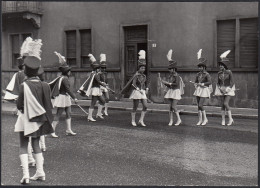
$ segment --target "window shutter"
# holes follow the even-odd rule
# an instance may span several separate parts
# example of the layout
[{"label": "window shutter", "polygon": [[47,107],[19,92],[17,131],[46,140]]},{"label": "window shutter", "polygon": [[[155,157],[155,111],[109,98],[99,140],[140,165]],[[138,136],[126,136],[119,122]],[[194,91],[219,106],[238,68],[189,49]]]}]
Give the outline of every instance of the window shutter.
[{"label": "window shutter", "polygon": [[240,46],[240,66],[244,68],[247,67],[257,67],[258,61],[258,19],[256,18],[251,18],[247,19],[240,19],[240,42],[239,40]]},{"label": "window shutter", "polygon": [[18,64],[18,60],[17,59],[20,55],[20,45],[19,38],[19,34],[13,34],[15,35],[11,35],[11,41],[12,57],[12,68],[17,68]]},{"label": "window shutter", "polygon": [[82,67],[90,67],[90,64],[88,54],[92,53],[91,46],[91,30],[89,29],[85,30],[80,30],[81,46],[81,63]]},{"label": "window shutter", "polygon": [[220,61],[220,55],[224,52],[228,50],[231,50],[230,54],[226,57],[228,57],[230,61],[228,64],[228,67],[234,67],[235,65],[235,45],[236,21],[234,20],[220,20],[218,21],[217,22],[217,60]]},{"label": "window shutter", "polygon": [[66,56],[68,65],[72,66],[74,65],[75,67],[76,63],[76,31],[74,30],[72,31],[66,31]]}]

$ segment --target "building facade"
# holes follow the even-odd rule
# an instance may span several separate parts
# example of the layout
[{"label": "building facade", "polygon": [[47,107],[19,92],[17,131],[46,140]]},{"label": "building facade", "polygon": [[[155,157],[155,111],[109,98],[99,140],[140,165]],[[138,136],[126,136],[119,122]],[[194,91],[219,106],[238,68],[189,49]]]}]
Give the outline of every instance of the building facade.
[{"label": "building facade", "polygon": [[[218,68],[217,64],[220,54],[230,49],[230,68],[233,72],[236,87],[240,89],[236,92],[236,96],[231,99],[230,103],[232,107],[245,107],[258,108],[258,2],[51,2],[7,1],[2,3],[2,22],[3,27],[2,34],[2,88],[5,88],[14,72],[17,71],[16,60],[21,44],[26,37],[41,38],[43,42],[42,53],[42,61],[45,68],[45,80],[50,81],[58,75],[58,59],[53,51],[57,51],[66,56],[68,64],[73,67],[71,80],[75,93],[90,73],[90,63],[87,56],[90,52],[99,60],[99,53],[105,53],[107,57],[108,84],[118,93],[110,96],[112,100],[124,100],[125,96],[121,96],[119,92],[132,75],[137,71],[138,50],[145,50],[147,59],[146,73],[151,86],[149,96],[153,102],[164,103],[164,90],[159,81],[158,76],[165,78],[168,72],[168,62],[166,56],[169,50],[173,48],[173,59],[178,62],[178,71],[185,83],[185,93],[179,104],[197,104],[193,95],[194,87],[189,81],[194,81],[197,71],[197,53],[199,49],[203,49],[202,55],[208,60],[208,70],[212,77],[214,89],[216,85]],[[218,99],[212,95],[208,105],[218,105]]]}]

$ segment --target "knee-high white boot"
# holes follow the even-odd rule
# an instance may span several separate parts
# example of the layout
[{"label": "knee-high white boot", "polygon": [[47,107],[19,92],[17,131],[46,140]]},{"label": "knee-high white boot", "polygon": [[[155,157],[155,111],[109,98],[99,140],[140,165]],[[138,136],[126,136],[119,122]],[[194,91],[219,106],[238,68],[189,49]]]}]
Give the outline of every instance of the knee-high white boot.
[{"label": "knee-high white boot", "polygon": [[26,184],[30,183],[29,178],[30,178],[29,175],[29,169],[28,158],[28,154],[22,154],[18,157],[20,157],[20,159],[22,167],[23,173],[23,177],[20,182],[22,184]]},{"label": "knee-high white boot", "polygon": [[198,111],[199,121],[196,125],[201,125],[202,121],[202,112],[200,110]]},{"label": "knee-high white boot", "polygon": [[131,122],[133,126],[137,126],[135,120],[135,118],[136,112],[131,112],[131,114],[132,122]]},{"label": "knee-high white boot", "polygon": [[233,118],[232,117],[231,111],[230,110],[226,112],[228,112],[229,121],[227,125],[228,126],[232,125],[234,122]]},{"label": "knee-high white boot", "polygon": [[29,179],[34,180],[43,180],[44,182],[45,178],[45,173],[43,169],[44,158],[43,157],[42,153],[38,153],[34,155],[36,160],[36,172],[34,176]]},{"label": "knee-high white boot", "polygon": [[206,125],[208,122],[208,118],[207,120],[205,109],[203,112],[202,110],[203,119],[204,119],[201,125]]},{"label": "knee-high white boot", "polygon": [[28,144],[28,164],[31,166],[35,166],[35,158],[34,160],[32,152],[33,150],[32,151],[31,141],[29,141]]},{"label": "knee-high white boot", "polygon": [[107,116],[108,116],[108,103],[105,103],[104,107],[105,107],[104,111],[104,115]]},{"label": "knee-high white boot", "polygon": [[45,135],[41,135],[43,136],[40,136],[40,140],[39,141],[41,150],[44,151],[46,151],[45,139]]},{"label": "knee-high white boot", "polygon": [[66,129],[66,133],[67,137],[69,135],[75,136],[77,134],[75,133],[71,130],[71,118],[67,119],[65,119],[66,127],[67,127]]},{"label": "knee-high white boot", "polygon": [[144,118],[147,111],[143,111],[142,110],[140,119],[138,123],[142,124],[140,125],[142,126],[146,126],[144,123]]},{"label": "knee-high white boot", "polygon": [[98,117],[102,119],[104,119],[102,115],[103,115],[102,112],[103,105],[98,104],[98,110],[96,116],[97,119]]},{"label": "knee-high white boot", "polygon": [[59,137],[55,134],[55,130],[57,126],[57,125],[59,122],[60,121],[53,121],[52,125],[54,132],[50,134],[52,135],[51,136],[54,138],[55,138]]},{"label": "knee-high white boot", "polygon": [[222,110],[221,112],[222,120],[221,125],[224,126],[225,126],[225,110]]},{"label": "knee-high white boot", "polygon": [[95,118],[94,120],[92,116],[93,112],[94,109],[89,108],[88,121],[92,121],[92,122],[96,121]]},{"label": "knee-high white boot", "polygon": [[169,111],[169,115],[170,121],[168,125],[168,126],[172,126],[173,122],[173,112],[171,111]]},{"label": "knee-high white boot", "polygon": [[176,121],[175,126],[179,126],[182,122],[180,118],[179,111],[177,111],[175,112],[177,119],[177,123]]}]

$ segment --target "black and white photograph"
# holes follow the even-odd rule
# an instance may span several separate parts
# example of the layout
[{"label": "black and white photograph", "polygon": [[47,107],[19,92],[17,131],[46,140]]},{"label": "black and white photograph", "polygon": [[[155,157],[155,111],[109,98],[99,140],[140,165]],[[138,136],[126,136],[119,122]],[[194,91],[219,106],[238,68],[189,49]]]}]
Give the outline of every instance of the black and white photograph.
[{"label": "black and white photograph", "polygon": [[191,186],[258,186],[258,79],[259,39],[258,1],[187,2],[183,1],[152,2],[108,1],[1,1],[1,87],[2,91],[1,112],[1,186]]}]

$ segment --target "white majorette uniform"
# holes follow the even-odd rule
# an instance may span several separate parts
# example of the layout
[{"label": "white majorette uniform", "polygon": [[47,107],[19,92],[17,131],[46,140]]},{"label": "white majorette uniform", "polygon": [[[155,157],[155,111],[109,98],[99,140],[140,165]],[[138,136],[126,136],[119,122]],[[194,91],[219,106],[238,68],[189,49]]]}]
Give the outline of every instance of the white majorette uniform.
[{"label": "white majorette uniform", "polygon": [[146,84],[146,76],[147,75],[143,74],[137,72],[133,78],[132,83],[132,84],[135,88],[139,88],[141,90],[134,89],[131,94],[129,98],[130,99],[147,99],[146,92],[145,94]]},{"label": "white majorette uniform", "polygon": [[69,79],[68,75],[66,73],[70,71],[71,69],[72,68],[68,66],[65,60],[64,61],[62,61],[63,57],[65,59],[65,57],[61,56],[61,54],[54,52],[59,58],[59,62],[60,64],[59,69],[62,73],[62,75],[58,77],[51,82],[49,83],[52,93],[52,98],[53,98],[52,102],[54,107],[63,108],[72,106],[71,105],[71,98],[73,99],[77,98],[76,97],[72,91],[71,91]]},{"label": "white majorette uniform", "polygon": [[200,97],[210,98],[210,94],[212,93],[212,86],[210,74],[208,72],[204,71],[205,72],[201,72],[197,73],[195,80],[195,83],[201,83],[205,85],[201,86],[197,86],[195,87],[195,91],[193,95]]}]

